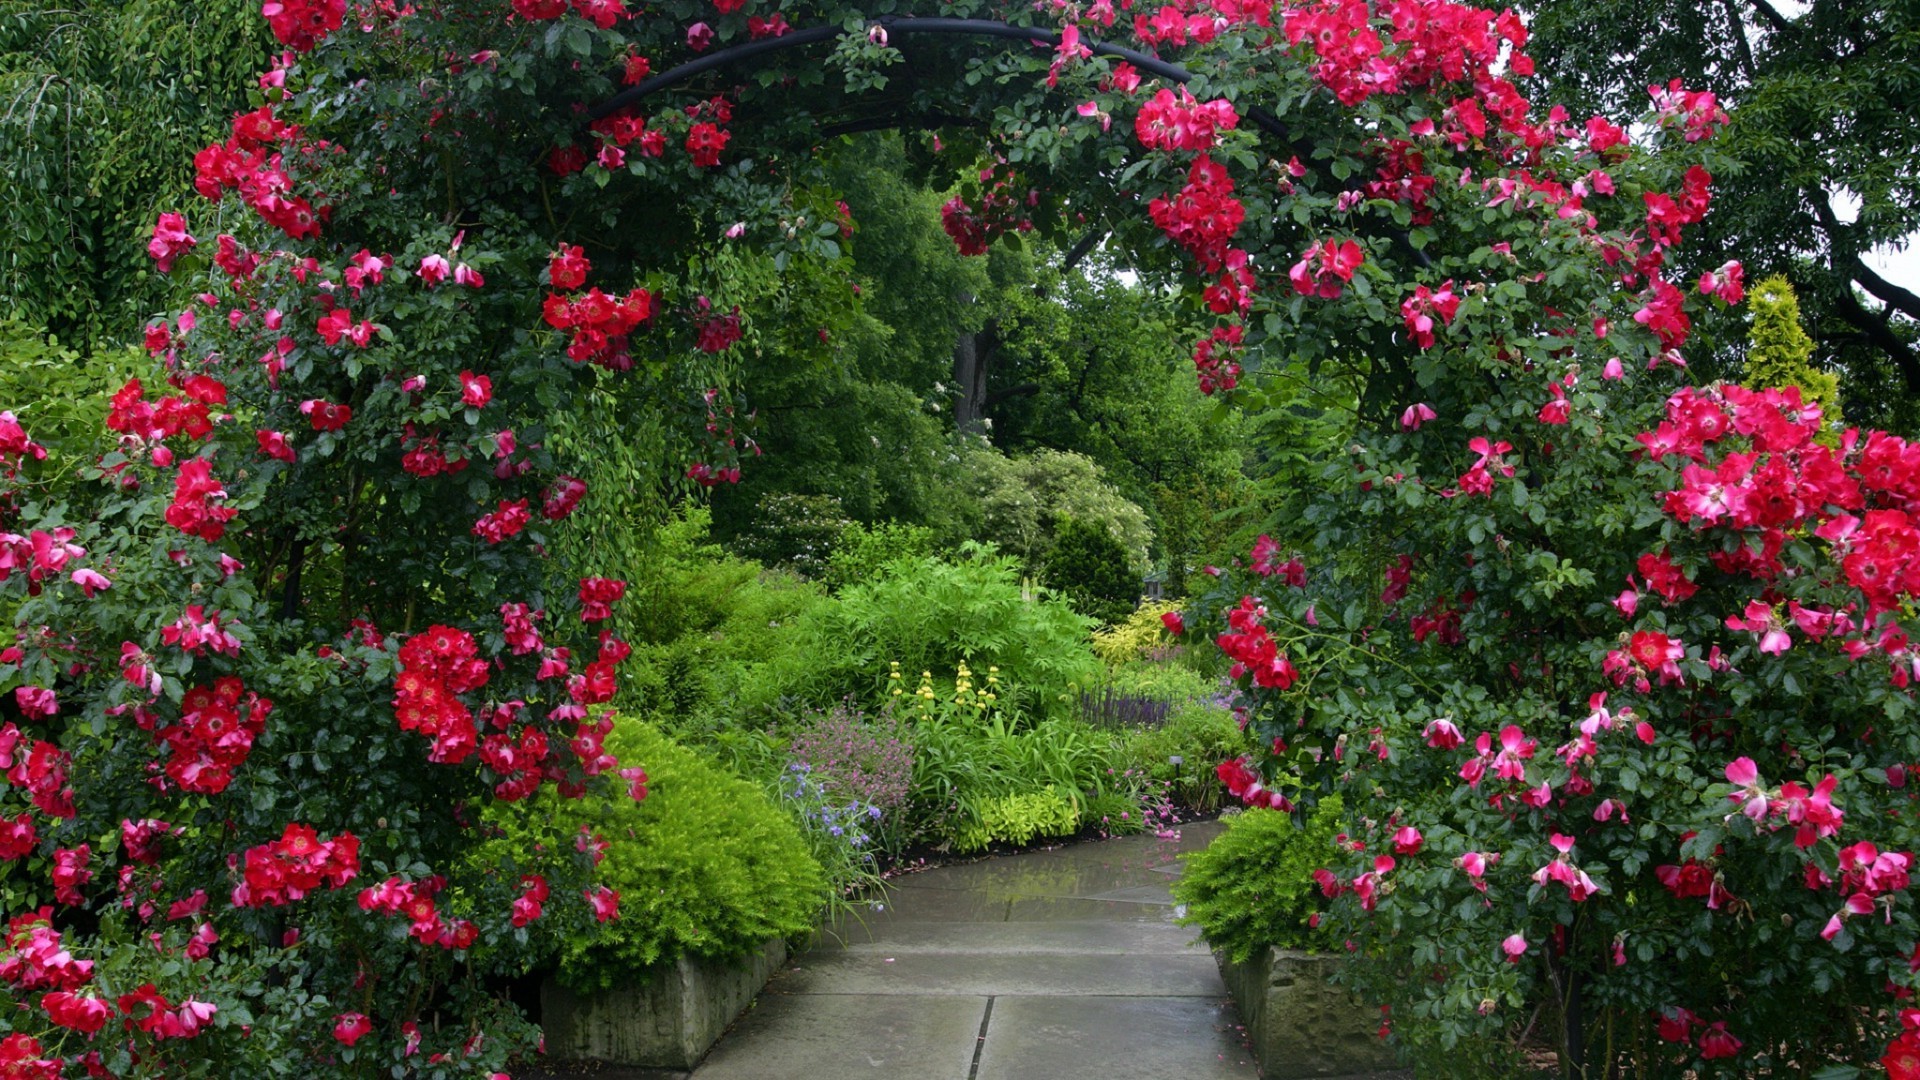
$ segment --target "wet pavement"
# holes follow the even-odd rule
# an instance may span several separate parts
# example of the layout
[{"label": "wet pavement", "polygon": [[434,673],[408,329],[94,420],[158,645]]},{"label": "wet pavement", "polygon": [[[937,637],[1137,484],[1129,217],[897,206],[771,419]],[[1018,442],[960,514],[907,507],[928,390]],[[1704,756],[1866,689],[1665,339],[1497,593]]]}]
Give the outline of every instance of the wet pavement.
[{"label": "wet pavement", "polygon": [[1254,1080],[1259,1075],[1211,956],[1192,929],[1175,926],[1170,884],[1179,871],[1178,854],[1205,846],[1220,830],[1217,822],[1183,826],[1177,838],[1131,837],[938,868],[898,880],[883,909],[864,914],[792,961],[691,1075],[696,1080]]}]

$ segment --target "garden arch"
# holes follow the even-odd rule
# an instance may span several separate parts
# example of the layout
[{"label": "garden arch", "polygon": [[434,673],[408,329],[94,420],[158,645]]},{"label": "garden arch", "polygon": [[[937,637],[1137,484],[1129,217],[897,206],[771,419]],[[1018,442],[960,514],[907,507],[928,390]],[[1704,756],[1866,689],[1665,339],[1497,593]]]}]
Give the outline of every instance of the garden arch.
[{"label": "garden arch", "polygon": [[[1337,680],[1409,594],[1421,601],[1414,644],[1543,612],[1544,586],[1596,601],[1629,564],[1609,550],[1607,583],[1559,558],[1557,522],[1586,515],[1596,485],[1710,453],[1656,432],[1673,375],[1699,294],[1738,292],[1735,270],[1714,271],[1691,298],[1675,282],[1681,233],[1706,211],[1719,108],[1711,95],[1658,87],[1641,141],[1603,116],[1580,121],[1525,99],[1526,31],[1519,19],[1443,0],[1202,0],[1119,14],[1105,0],[1018,11],[970,2],[925,19],[836,7],[667,0],[635,19],[620,0],[400,4],[270,0],[263,12],[287,51],[261,79],[261,102],[194,158],[203,204],[160,218],[148,243],[157,269],[192,283],[144,335],[157,374],[115,395],[93,515],[60,533],[61,506],[9,500],[31,541],[7,540],[0,575],[27,633],[0,661],[36,734],[7,774],[22,806],[5,837],[46,862],[62,905],[95,877],[222,898],[243,981],[278,963],[361,1018],[411,1015],[428,999],[461,1031],[460,1060],[492,1067],[530,1036],[471,989],[474,957],[511,958],[550,906],[586,934],[610,898],[594,889],[594,843],[561,836],[539,846],[554,868],[509,875],[471,827],[490,808],[614,787],[643,796],[647,778],[608,749],[619,664],[629,653],[623,581],[595,570],[634,556],[592,529],[631,512],[642,480],[721,484],[751,463],[733,429],[729,392],[764,363],[815,357],[814,326],[858,302],[833,196],[807,152],[821,132],[800,99],[857,99],[887,74],[892,37],[975,34],[1052,46],[973,57],[963,101],[928,89],[900,116],[983,120],[989,139],[957,140],[947,168],[984,170],[949,206],[949,231],[970,250],[1031,224],[1060,237],[1097,215],[1138,262],[1178,267],[1202,388],[1251,409],[1284,409],[1299,381],[1351,386],[1356,419],[1327,463],[1326,530],[1363,554],[1395,556],[1335,609],[1287,591],[1306,575],[1271,548],[1254,551],[1247,591],[1195,606],[1235,661],[1265,734],[1312,741],[1311,784],[1330,786],[1367,741],[1387,781],[1417,743],[1399,711],[1420,680],[1346,696],[1337,715],[1287,693],[1302,676],[1268,629],[1280,625]],[[1524,902],[1526,862],[1572,893],[1582,881],[1549,809],[1593,794],[1559,773],[1507,859],[1509,914],[1535,937],[1459,916],[1444,960],[1497,1003],[1520,993],[1517,960],[1569,921]],[[1520,639],[1554,642],[1560,672],[1602,656],[1618,693],[1648,695],[1716,669],[1661,630],[1611,652],[1549,612]],[[1491,674],[1544,733],[1571,699],[1524,698],[1554,664],[1518,654]],[[146,1049],[206,1018],[133,993],[124,1004]],[[1587,936],[1532,978],[1607,979],[1614,941]],[[289,999],[231,1054],[310,1038],[304,1000]],[[1400,989],[1472,1030],[1480,1022],[1445,979],[1405,979]],[[1618,856],[1623,881],[1663,858],[1717,859],[1709,842],[1660,835],[1661,849]],[[1460,837],[1494,821],[1472,797],[1422,803]],[[0,423],[0,466],[31,481],[35,446],[10,418]],[[635,110],[751,59],[758,68],[674,109]],[[1240,797],[1272,806],[1289,798],[1244,761],[1227,776]],[[1334,890],[1373,903],[1391,866],[1357,862]],[[1513,746],[1472,759],[1509,782],[1528,735],[1515,720]],[[1729,581],[1768,558],[1740,540],[1720,549]],[[1656,510],[1615,527],[1690,542]],[[1442,862],[1394,879],[1470,888]],[[833,66],[770,64],[833,40]],[[193,989],[122,953],[125,977]],[[1777,739],[1746,744],[1776,775],[1788,766]],[[376,1044],[403,1062],[411,1033],[393,1023]],[[1435,719],[1424,745],[1450,753],[1463,741]],[[736,112],[768,133],[756,149],[733,137]],[[1633,571],[1682,591],[1660,562]],[[1606,984],[1638,1009],[1651,990]],[[1458,708],[1501,714],[1464,690]],[[1907,657],[1886,638],[1865,652]]]}]

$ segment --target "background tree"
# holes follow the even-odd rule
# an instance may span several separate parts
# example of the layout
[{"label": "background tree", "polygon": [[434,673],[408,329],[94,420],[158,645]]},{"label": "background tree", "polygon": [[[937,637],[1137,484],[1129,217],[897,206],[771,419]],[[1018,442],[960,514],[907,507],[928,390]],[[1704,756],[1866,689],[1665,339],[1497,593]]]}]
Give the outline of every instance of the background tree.
[{"label": "background tree", "polygon": [[[1920,225],[1920,11],[1900,0],[1822,0],[1788,9],[1767,0],[1719,0],[1715,2],[1600,0],[1597,4],[1534,0],[1519,6],[1531,17],[1531,51],[1550,99],[1567,103],[1577,120],[1592,112],[1632,111],[1645,103],[1648,84],[1674,78],[1719,94],[1733,115],[1721,147],[1738,165],[1719,173],[1723,211],[1709,218],[1685,264],[1697,272],[1735,256],[1753,273],[1788,275],[1806,304],[1820,367],[1843,368],[1859,392],[1856,419],[1881,425],[1908,415],[1887,410],[1920,393],[1920,295],[1883,277],[1861,259],[1877,245],[1904,243]],[[1724,373],[1733,374],[1740,333],[1706,324]],[[1857,199],[1858,214],[1848,221],[1847,209]]]},{"label": "background tree", "polygon": [[178,148],[223,139],[271,55],[272,39],[250,0],[81,0],[61,5],[7,0],[0,1],[0,170],[9,178],[0,188],[0,309],[53,332],[70,346],[133,339],[143,318],[163,306],[175,285],[153,271],[143,247],[158,211],[176,206],[191,188],[193,162]]}]

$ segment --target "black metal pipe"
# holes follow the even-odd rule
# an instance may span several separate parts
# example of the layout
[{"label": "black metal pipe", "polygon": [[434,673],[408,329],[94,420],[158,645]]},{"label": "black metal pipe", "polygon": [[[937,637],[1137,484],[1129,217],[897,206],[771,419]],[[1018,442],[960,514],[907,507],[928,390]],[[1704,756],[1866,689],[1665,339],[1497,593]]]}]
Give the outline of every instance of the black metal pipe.
[{"label": "black metal pipe", "polygon": [[[795,31],[773,38],[751,41],[684,63],[623,90],[589,112],[597,120],[636,102],[657,91],[678,84],[703,73],[780,50],[831,41],[846,31],[839,25],[822,25]],[[1000,21],[943,17],[884,16],[867,24],[884,28],[890,34],[955,34],[1023,40],[1058,47],[1060,32],[1034,27],[1019,27]],[[1134,49],[1096,41],[1088,46],[1093,54],[1117,57],[1148,73],[1183,85],[1194,77],[1183,68]],[[1246,117],[1259,128],[1292,146],[1292,137],[1283,121],[1268,110],[1254,105],[1246,110]],[[1431,258],[1423,251],[1413,248],[1405,231],[1389,230],[1388,235],[1408,252],[1421,267],[1431,267]],[[846,127],[847,131],[866,130],[857,121]],[[874,126],[891,126],[883,120]]]},{"label": "black metal pipe", "polygon": [[[628,106],[661,89],[681,83],[700,74],[773,52],[833,40],[845,31],[838,25],[824,25],[791,32],[778,37],[748,42],[684,63],[624,90],[590,111],[595,120]],[[1007,38],[1058,47],[1060,32],[1036,27],[1022,27],[991,20],[938,17],[909,17],[883,16],[868,25],[885,29],[890,34],[951,34]],[[1183,84],[1193,77],[1183,68],[1135,49],[1095,41],[1088,46],[1094,55],[1117,57],[1150,74]],[[1256,107],[1248,110],[1249,119],[1269,133],[1283,139],[1290,138],[1284,124],[1269,111]]]}]

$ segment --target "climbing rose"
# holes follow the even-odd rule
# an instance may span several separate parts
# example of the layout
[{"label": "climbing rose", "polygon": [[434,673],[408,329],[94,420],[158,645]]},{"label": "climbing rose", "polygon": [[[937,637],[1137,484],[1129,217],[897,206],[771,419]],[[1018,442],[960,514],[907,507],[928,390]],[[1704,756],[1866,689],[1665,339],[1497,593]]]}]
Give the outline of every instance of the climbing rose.
[{"label": "climbing rose", "polygon": [[693,164],[700,167],[714,167],[720,164],[720,154],[730,139],[730,134],[711,123],[704,122],[693,125],[685,139],[685,147],[691,155]]},{"label": "climbing rose", "polygon": [[490,377],[485,375],[476,375],[469,370],[463,370],[458,374],[462,390],[462,400],[464,405],[477,408],[486,406],[492,399],[492,385]]},{"label": "climbing rose", "polygon": [[563,246],[550,257],[549,272],[551,284],[556,289],[573,290],[582,286],[590,269],[590,262],[585,258],[582,246]]},{"label": "climbing rose", "polygon": [[153,229],[148,248],[149,255],[156,260],[157,268],[161,273],[169,273],[177,259],[197,245],[197,240],[188,233],[184,217],[180,213],[169,212],[160,214]]},{"label": "climbing rose", "polygon": [[581,581],[579,591],[582,608],[581,616],[584,621],[598,621],[611,617],[611,604],[622,599],[626,588],[626,581],[602,578],[586,578]]},{"label": "climbing rose", "polygon": [[355,1012],[336,1015],[336,1023],[333,1029],[333,1037],[341,1043],[350,1047],[373,1030],[373,1025],[370,1019],[363,1014]]},{"label": "climbing rose", "polygon": [[339,29],[343,23],[346,5],[344,0],[266,0],[261,9],[276,39],[298,52],[311,51],[320,39]]}]

